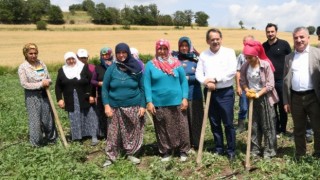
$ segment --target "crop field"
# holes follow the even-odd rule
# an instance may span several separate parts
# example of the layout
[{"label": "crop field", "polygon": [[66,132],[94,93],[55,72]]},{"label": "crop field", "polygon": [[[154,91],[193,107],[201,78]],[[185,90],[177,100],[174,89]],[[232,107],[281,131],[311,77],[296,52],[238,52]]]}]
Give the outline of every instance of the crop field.
[{"label": "crop field", "polygon": [[[56,107],[69,144],[66,149],[60,141],[54,144],[39,148],[34,148],[29,144],[28,121],[24,100],[24,92],[21,86],[16,72],[6,72],[6,66],[15,68],[23,61],[22,46],[28,42],[36,42],[40,48],[39,56],[47,65],[49,69],[54,65],[63,63],[63,56],[66,51],[75,51],[79,48],[87,48],[92,58],[98,55],[99,49],[105,45],[113,47],[120,42],[126,42],[131,46],[136,47],[143,54],[154,54],[154,46],[156,39],[165,38],[171,42],[172,49],[176,49],[179,36],[190,36],[194,45],[200,52],[208,47],[205,41],[205,35],[207,28],[199,28],[180,30],[169,27],[130,27],[136,30],[119,30],[120,26],[115,27],[111,26],[77,25],[55,26],[49,26],[49,31],[36,31],[32,25],[0,25],[0,55],[0,83],[0,179],[138,179],[172,179],[176,180],[189,179],[209,180],[214,179],[280,179],[284,180],[291,179],[320,179],[320,160],[312,157],[313,143],[307,145],[307,156],[303,157],[299,162],[294,159],[294,148],[292,132],[292,120],[289,113],[288,128],[288,135],[280,137],[277,141],[278,149],[276,157],[271,159],[251,158],[251,165],[257,169],[248,172],[243,166],[246,150],[247,131],[237,134],[236,160],[230,164],[227,157],[217,155],[212,153],[213,139],[209,123],[207,125],[202,163],[198,165],[196,161],[197,154],[190,154],[188,160],[183,163],[179,161],[179,157],[175,156],[172,161],[165,163],[161,162],[157,147],[154,129],[152,121],[146,115],[146,121],[144,141],[139,155],[142,161],[140,165],[133,165],[121,155],[115,164],[107,168],[103,168],[102,165],[106,159],[104,151],[107,142],[102,138],[97,146],[90,146],[91,138],[87,139],[82,143],[70,141],[70,126],[66,112]],[[242,49],[242,37],[252,33],[259,41],[266,41],[264,31],[252,30],[244,30],[222,29],[224,46],[233,48],[238,51]],[[278,36],[289,41],[292,47],[291,33],[279,32]],[[236,97],[234,125],[237,125],[238,97]],[[54,84],[57,75],[56,70],[50,73]],[[311,44],[317,44],[317,36],[311,36]],[[51,94],[54,95],[54,87],[50,86]]]},{"label": "crop field", "polygon": [[[130,47],[134,47],[138,49],[141,54],[147,54],[154,55],[155,42],[162,37],[170,41],[172,50],[176,50],[178,39],[183,36],[190,37],[195,48],[200,52],[208,48],[205,39],[205,34],[208,28],[199,27],[180,29],[176,29],[172,27],[161,26],[157,27],[137,26],[132,26],[130,30],[122,30],[120,26],[106,26],[89,24],[85,25],[78,24],[72,25],[49,25],[47,31],[39,31],[35,30],[35,25],[0,25],[0,52],[1,56],[0,61],[0,66],[6,66],[15,67],[23,61],[22,49],[23,45],[29,42],[33,42],[37,44],[39,48],[39,58],[48,64],[64,63],[63,56],[66,51],[77,51],[78,48],[84,48],[88,50],[91,57],[99,56],[99,51],[102,47],[107,46],[113,49],[117,43],[124,42],[128,43]],[[257,40],[264,42],[266,39],[264,31],[256,30],[222,29],[223,37],[223,45],[234,49],[241,52],[242,46],[242,40],[243,36],[250,34],[254,35]],[[292,37],[290,32],[278,32],[279,37],[288,41],[292,47]],[[314,34],[311,38],[311,44],[317,44],[317,38]]]}]

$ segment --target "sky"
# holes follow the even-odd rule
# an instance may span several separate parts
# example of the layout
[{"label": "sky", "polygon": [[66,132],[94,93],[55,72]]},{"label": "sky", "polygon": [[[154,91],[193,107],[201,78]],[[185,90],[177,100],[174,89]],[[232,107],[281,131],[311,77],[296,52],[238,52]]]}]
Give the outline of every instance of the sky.
[{"label": "sky", "polygon": [[[237,0],[160,0],[100,0],[93,0],[96,4],[103,3],[108,7],[114,7],[120,9],[124,8],[125,5],[132,7],[135,5],[143,5],[156,4],[161,14],[167,14],[171,15],[178,10],[184,11],[185,10],[191,10],[194,12],[202,11],[209,15],[208,23],[210,27],[238,28],[240,27],[239,22],[242,21],[245,28],[249,29],[254,28],[261,30],[264,30],[266,24],[270,22],[278,25],[279,31],[292,31],[295,27],[302,26],[313,26],[315,27],[320,26],[320,4],[318,0]],[[73,4],[81,4],[83,0],[51,0],[51,4],[60,6],[63,11],[68,11],[69,6]]]}]

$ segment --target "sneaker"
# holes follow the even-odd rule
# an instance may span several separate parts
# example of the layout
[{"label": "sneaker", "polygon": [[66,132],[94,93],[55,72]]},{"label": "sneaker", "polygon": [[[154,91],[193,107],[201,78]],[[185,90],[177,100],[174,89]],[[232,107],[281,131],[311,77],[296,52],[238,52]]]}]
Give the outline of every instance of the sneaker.
[{"label": "sneaker", "polygon": [[164,154],[162,158],[161,157],[161,162],[167,162],[171,160],[171,156],[168,154]]},{"label": "sneaker", "polygon": [[278,139],[281,137],[280,134],[277,134],[276,137]]},{"label": "sneaker", "polygon": [[134,164],[140,164],[141,160],[133,156],[128,156],[128,159]]},{"label": "sneaker", "polygon": [[194,149],[190,149],[187,153],[188,154],[196,154],[195,150]]},{"label": "sneaker", "polygon": [[103,164],[103,167],[107,167],[111,165],[112,163],[113,162],[109,160],[105,160],[107,161]]},{"label": "sneaker", "polygon": [[99,144],[99,141],[92,141],[91,144],[91,146],[95,146]]},{"label": "sneaker", "polygon": [[183,152],[180,154],[180,160],[181,162],[185,162],[187,159],[187,154]]}]

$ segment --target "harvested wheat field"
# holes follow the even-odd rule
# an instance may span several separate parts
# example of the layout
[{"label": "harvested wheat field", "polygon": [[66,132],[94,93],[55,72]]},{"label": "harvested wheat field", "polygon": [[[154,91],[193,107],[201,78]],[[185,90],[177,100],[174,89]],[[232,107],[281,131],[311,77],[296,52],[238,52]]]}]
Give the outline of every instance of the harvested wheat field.
[{"label": "harvested wheat field", "polygon": [[[15,67],[23,61],[22,48],[25,43],[32,42],[36,43],[39,48],[39,54],[38,58],[42,60],[47,64],[59,63],[63,63],[63,56],[65,52],[70,51],[76,52],[78,48],[84,48],[88,50],[91,57],[98,56],[100,48],[104,46],[108,46],[114,49],[115,45],[120,42],[124,42],[128,43],[130,47],[134,47],[138,49],[141,54],[154,54],[154,45],[156,40],[163,38],[170,40],[172,50],[177,50],[177,40],[182,36],[186,36],[190,37],[195,48],[200,52],[208,48],[205,39],[205,34],[209,27],[205,28],[200,28],[196,27],[191,29],[190,27],[183,29],[174,29],[174,27],[146,27],[132,26],[130,30],[120,30],[120,26],[108,26],[86,25],[79,26],[73,25],[49,26],[48,31],[36,31],[34,25],[0,25],[0,51],[1,57],[0,62],[0,66],[6,66]],[[243,36],[250,34],[254,35],[256,39],[262,42],[266,40],[265,34],[263,30],[251,30],[225,29],[221,28],[223,35],[223,45],[238,50],[242,50],[242,40]],[[287,40],[292,47],[292,36],[290,32],[278,32],[278,37]],[[317,44],[317,38],[314,34],[311,38],[311,44]]]}]

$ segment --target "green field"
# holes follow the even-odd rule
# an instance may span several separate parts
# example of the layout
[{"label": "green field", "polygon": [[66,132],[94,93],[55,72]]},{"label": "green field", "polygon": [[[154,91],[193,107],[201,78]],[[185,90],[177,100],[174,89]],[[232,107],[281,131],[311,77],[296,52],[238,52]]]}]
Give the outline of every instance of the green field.
[{"label": "green field", "polygon": [[[161,164],[157,149],[153,125],[148,119],[145,130],[144,143],[141,153],[142,164],[135,166],[125,159],[120,157],[119,161],[110,167],[105,169],[101,167],[106,159],[104,152],[105,142],[101,141],[99,145],[95,147],[90,146],[91,139],[86,140],[83,145],[73,142],[69,142],[69,148],[65,149],[61,142],[41,148],[32,148],[28,141],[28,122],[25,107],[23,90],[20,85],[17,74],[5,74],[0,77],[2,91],[0,95],[0,165],[1,179],[218,179],[222,178],[241,179],[318,179],[320,176],[320,161],[309,155],[298,162],[294,160],[293,155],[294,149],[292,137],[285,136],[278,139],[278,157],[266,160],[262,159],[252,159],[252,165],[258,168],[255,171],[249,172],[245,170],[242,164],[245,158],[246,142],[246,132],[237,135],[237,159],[234,163],[230,164],[226,157],[214,155],[206,149],[213,147],[213,142],[212,135],[209,129],[209,123],[207,127],[202,165],[198,166],[195,161],[196,154],[190,156],[187,162],[183,163],[179,162],[179,157],[175,157],[171,162]],[[65,134],[69,135],[70,131],[69,124],[66,113],[57,108],[60,119],[62,123]],[[313,142],[308,145],[308,154],[312,153]],[[292,132],[292,122],[290,117],[289,124],[289,132]],[[50,73],[54,81],[57,73]],[[53,87],[51,87],[52,94],[54,94]],[[229,177],[231,173],[236,173]],[[237,113],[237,105],[235,108]]]}]

